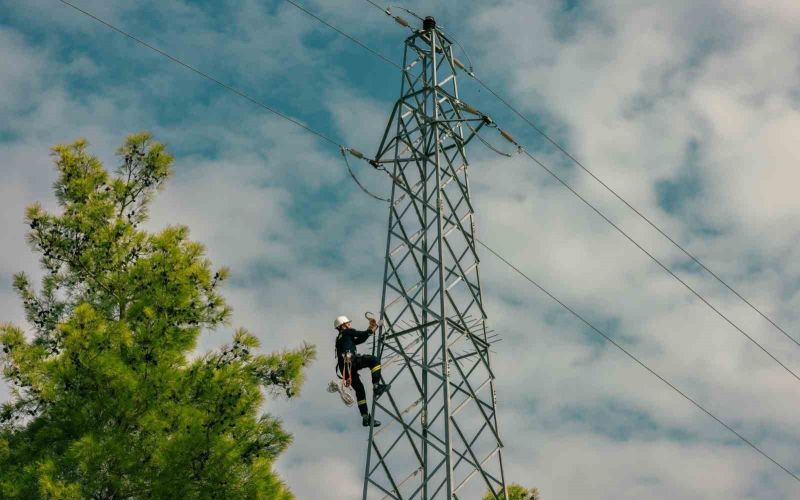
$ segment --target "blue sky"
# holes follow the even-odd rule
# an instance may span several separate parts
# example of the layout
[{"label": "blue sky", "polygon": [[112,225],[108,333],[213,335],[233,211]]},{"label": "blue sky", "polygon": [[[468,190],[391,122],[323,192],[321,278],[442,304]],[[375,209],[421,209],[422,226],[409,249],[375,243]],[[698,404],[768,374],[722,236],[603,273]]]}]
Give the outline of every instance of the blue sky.
[{"label": "blue sky", "polygon": [[[34,200],[53,208],[49,146],[84,136],[109,167],[116,165],[113,152],[127,133],[149,129],[176,154],[176,176],[156,202],[150,227],[187,223],[215,262],[234,270],[227,295],[235,310],[233,325],[251,328],[271,350],[313,341],[321,350],[302,396],[294,402],[272,401],[267,409],[283,417],[297,440],[277,467],[300,498],[351,498],[359,492],[365,436],[354,415],[323,389],[331,377],[332,317],[342,313],[356,317],[379,304],[386,213],[350,182],[336,149],[52,0],[0,1],[0,230],[0,319],[23,323],[21,307],[10,291],[10,275],[21,269],[36,275],[37,262],[24,243],[23,209]],[[423,15],[433,14],[466,48],[479,75],[547,129],[590,168],[793,334],[800,338],[800,274],[798,173],[800,116],[800,8],[794,2],[604,2],[504,1],[412,2],[406,5]],[[796,498],[797,483],[737,441],[611,347],[598,342],[582,326],[487,255],[481,269],[491,323],[504,337],[495,354],[508,478],[539,487],[547,499],[610,496],[617,498]],[[800,471],[798,426],[800,385],[524,157],[498,158],[476,144],[470,153],[480,236],[529,273],[787,466]],[[79,5],[255,97],[366,153],[374,151],[399,87],[397,71],[280,0],[221,2],[80,0]],[[789,365],[800,370],[800,350],[714,282],[482,90],[464,78],[461,84],[466,100],[491,115],[636,238]],[[302,4],[400,62],[405,31],[361,0],[304,0]],[[355,163],[365,184],[385,194],[386,180]],[[203,348],[225,342],[229,330],[204,335]]]}]

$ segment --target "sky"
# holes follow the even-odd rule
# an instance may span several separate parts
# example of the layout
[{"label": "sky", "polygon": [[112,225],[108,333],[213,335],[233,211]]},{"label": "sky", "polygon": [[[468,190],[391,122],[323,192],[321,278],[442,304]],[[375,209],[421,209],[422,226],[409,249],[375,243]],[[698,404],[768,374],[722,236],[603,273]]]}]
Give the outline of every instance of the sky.
[{"label": "sky", "polygon": [[[11,290],[11,275],[21,270],[37,276],[38,262],[25,243],[24,208],[35,200],[55,209],[50,146],[83,137],[110,169],[119,163],[113,152],[128,133],[148,129],[175,154],[175,176],[155,202],[149,228],[186,223],[216,264],[233,269],[225,294],[235,311],[231,327],[202,335],[200,350],[225,343],[234,327],[248,327],[269,351],[315,343],[320,351],[300,398],[267,402],[266,410],[282,418],[296,440],[276,466],[298,498],[350,499],[360,495],[367,437],[354,412],[324,390],[333,373],[333,317],[379,309],[387,208],[362,194],[348,177],[337,148],[151,52],[54,0],[0,1],[0,320],[25,325],[21,305]],[[795,194],[800,176],[800,3],[789,1],[433,1],[405,3],[414,12],[434,16],[460,42],[479,75],[610,185],[793,336],[800,339],[800,198]],[[585,498],[787,499],[800,497],[800,484],[662,384],[484,251],[481,271],[489,323],[501,336],[494,358],[507,479],[539,488],[546,500]],[[476,143],[469,152],[478,236],[673,383],[791,470],[799,472],[800,383],[527,158],[496,156]],[[398,71],[281,0],[204,1],[144,0],[136,2],[76,0],[76,4],[348,145],[370,154],[376,149],[400,84]],[[466,100],[489,115],[734,322],[793,370],[800,371],[800,349],[701,269],[466,76],[459,82]],[[301,4],[399,62],[406,31],[362,0],[302,0]],[[361,180],[377,193],[388,194],[386,179],[355,162]]]}]

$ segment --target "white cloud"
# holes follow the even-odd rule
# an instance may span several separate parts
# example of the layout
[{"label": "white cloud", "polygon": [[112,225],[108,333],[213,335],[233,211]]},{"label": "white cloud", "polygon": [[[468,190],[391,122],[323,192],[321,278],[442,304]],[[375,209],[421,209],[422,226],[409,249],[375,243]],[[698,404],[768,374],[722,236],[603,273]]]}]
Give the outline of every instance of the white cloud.
[{"label": "white cloud", "polygon": [[[800,81],[797,27],[800,11],[793,3],[639,2],[588,3],[569,13],[560,1],[411,5],[420,14],[435,12],[469,50],[480,75],[497,84],[528,114],[536,113],[576,156],[794,334],[799,318],[796,171]],[[23,241],[22,209],[33,200],[51,200],[48,146],[83,135],[111,166],[113,150],[125,133],[148,127],[179,151],[176,176],[156,202],[151,227],[186,222],[217,265],[231,265],[235,276],[226,293],[235,310],[234,322],[260,334],[267,349],[296,346],[305,339],[317,343],[321,351],[300,400],[268,404],[295,434],[295,443],[278,466],[299,498],[352,498],[360,493],[365,436],[354,411],[323,390],[332,373],[330,319],[341,312],[354,316],[378,306],[385,209],[362,196],[348,179],[337,152],[230,95],[205,95],[209,87],[65,10],[51,29],[89,43],[96,38],[109,41],[121,60],[148,61],[138,80],[101,86],[88,95],[64,82],[78,73],[101,79],[111,70],[85,54],[61,62],[56,53],[72,39],[50,38],[46,48],[36,47],[9,24],[0,31],[0,115],[13,117],[14,138],[2,143],[0,274],[37,268]],[[598,494],[620,498],[791,498],[796,489],[789,478],[608,345],[591,342],[579,324],[486,254],[482,272],[492,325],[506,338],[495,348],[508,478],[539,486],[546,498],[579,498]],[[795,470],[798,384],[543,172],[523,159],[498,160],[474,150],[472,175],[481,237],[594,322],[612,326],[612,334],[654,368]],[[371,154],[393,103],[368,98],[338,58],[325,56],[348,45],[332,36],[327,47],[309,48],[308,34],[325,30],[286,4],[248,3],[228,9],[235,35],[216,28],[205,11],[182,1],[151,8],[157,19],[179,19],[178,28],[152,35],[162,45],[268,98],[295,87],[287,108],[315,106],[345,140]],[[536,153],[667,264],[683,264],[685,259],[591,180],[546,147]],[[703,274],[680,274],[791,367],[800,368],[800,350]],[[392,38],[397,60],[403,33],[361,1],[335,8],[323,3],[317,6],[340,25],[373,41]],[[657,182],[685,183],[686,172],[696,175],[700,194],[678,199],[678,210],[668,213],[658,205]],[[475,100],[521,139],[534,137],[483,92]],[[88,3],[87,8],[148,34],[133,10]],[[1,318],[20,321],[21,310],[5,286],[0,295]],[[14,8],[16,19],[39,27],[36,14],[49,3]],[[167,104],[187,101],[185,117],[167,119],[156,103]],[[380,190],[386,181],[355,162],[364,181]],[[203,347],[224,341],[225,333],[204,336]],[[697,143],[698,157],[687,164],[687,144]],[[621,428],[629,433],[625,439],[612,438]],[[565,418],[573,410],[585,418]]]}]

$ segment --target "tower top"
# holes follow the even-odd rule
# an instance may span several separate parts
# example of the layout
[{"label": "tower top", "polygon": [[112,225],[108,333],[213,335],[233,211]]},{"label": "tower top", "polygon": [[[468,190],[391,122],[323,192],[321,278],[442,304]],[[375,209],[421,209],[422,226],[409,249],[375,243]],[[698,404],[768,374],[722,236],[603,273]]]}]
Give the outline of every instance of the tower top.
[{"label": "tower top", "polygon": [[427,16],[423,21],[423,30],[425,31],[429,31],[436,28],[436,23],[435,18],[431,16]]}]

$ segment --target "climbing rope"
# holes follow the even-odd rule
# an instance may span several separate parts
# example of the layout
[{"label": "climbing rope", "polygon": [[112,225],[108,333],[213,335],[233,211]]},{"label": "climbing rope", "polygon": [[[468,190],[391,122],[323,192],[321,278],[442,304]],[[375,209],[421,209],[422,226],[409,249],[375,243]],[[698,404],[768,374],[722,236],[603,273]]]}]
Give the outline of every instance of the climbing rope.
[{"label": "climbing rope", "polygon": [[355,405],[355,399],[350,392],[350,389],[352,385],[352,357],[350,353],[347,353],[344,358],[342,374],[341,373],[340,381],[333,380],[329,382],[327,389],[328,393],[338,393],[344,404],[349,407]]},{"label": "climbing rope", "polygon": [[328,385],[327,392],[332,393],[338,393],[340,397],[344,404],[348,407],[352,407],[355,403],[355,399],[351,393],[349,392],[348,388],[344,386],[343,381],[339,381],[331,380]]}]

